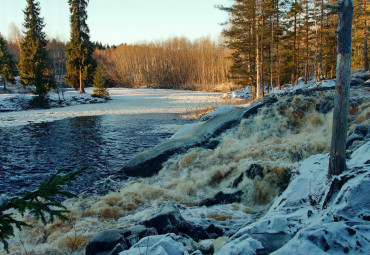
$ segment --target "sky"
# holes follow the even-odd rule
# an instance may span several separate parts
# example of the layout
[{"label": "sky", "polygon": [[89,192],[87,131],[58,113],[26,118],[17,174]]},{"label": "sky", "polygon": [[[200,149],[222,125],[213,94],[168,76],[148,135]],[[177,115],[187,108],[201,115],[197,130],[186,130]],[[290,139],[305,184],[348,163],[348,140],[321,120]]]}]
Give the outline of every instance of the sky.
[{"label": "sky", "polygon": [[[227,21],[228,14],[213,7],[217,5],[231,6],[233,0],[90,0],[87,11],[88,15],[87,23],[90,30],[90,36],[92,41],[99,41],[104,44],[117,45],[123,43],[131,44],[136,42],[164,40],[170,37],[180,36],[184,36],[191,40],[207,36],[213,39],[217,39],[224,27],[220,24]],[[68,0],[39,0],[41,8],[41,17],[44,17],[44,22],[46,25],[44,29],[49,38],[58,38],[64,41],[68,41],[70,36],[69,11]],[[26,6],[26,0],[0,0],[0,32],[7,38],[9,34],[9,27],[11,23],[15,23],[20,30],[23,30],[24,15],[22,11]]]}]

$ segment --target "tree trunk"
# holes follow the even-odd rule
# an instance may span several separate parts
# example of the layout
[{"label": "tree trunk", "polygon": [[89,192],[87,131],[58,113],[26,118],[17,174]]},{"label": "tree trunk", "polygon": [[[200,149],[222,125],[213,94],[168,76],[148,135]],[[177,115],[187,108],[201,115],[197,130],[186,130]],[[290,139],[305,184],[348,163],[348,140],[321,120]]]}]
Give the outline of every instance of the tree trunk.
[{"label": "tree trunk", "polygon": [[329,176],[341,174],[346,168],[346,144],[348,124],[349,101],[350,91],[350,76],[352,40],[353,0],[345,0],[339,3],[338,29],[337,32],[337,42],[338,46],[337,53],[336,88],[335,107],[334,109],[332,135],[328,174]]},{"label": "tree trunk", "polygon": [[85,93],[84,86],[83,86],[82,71],[82,67],[80,67],[79,74],[79,93]]},{"label": "tree trunk", "polygon": [[364,16],[365,16],[364,25],[364,46],[363,51],[364,65],[364,69],[366,70],[370,70],[369,67],[368,51],[367,34],[367,28],[366,11],[366,0],[363,0]]}]

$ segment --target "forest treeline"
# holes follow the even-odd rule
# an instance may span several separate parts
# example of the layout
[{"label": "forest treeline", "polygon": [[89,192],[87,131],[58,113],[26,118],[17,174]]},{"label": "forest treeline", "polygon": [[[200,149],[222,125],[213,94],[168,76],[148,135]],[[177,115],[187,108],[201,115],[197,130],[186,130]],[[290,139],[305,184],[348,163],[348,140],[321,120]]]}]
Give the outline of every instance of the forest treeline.
[{"label": "forest treeline", "polygon": [[[218,6],[218,8],[229,13],[229,19],[226,23],[222,38],[217,41],[206,38],[191,41],[185,38],[172,38],[162,41],[113,46],[103,45],[99,42],[92,43],[95,50],[93,54],[105,78],[111,85],[129,87],[151,87],[216,91],[233,89],[237,87],[253,86],[254,98],[261,97],[270,89],[279,89],[284,84],[295,85],[301,76],[306,81],[311,77],[320,80],[335,77],[336,63],[336,50],[337,10],[328,8],[328,4],[336,5],[336,0],[234,0],[230,7]],[[368,0],[354,0],[352,69],[360,68],[369,69],[368,39],[370,22]],[[57,77],[62,77],[66,72],[66,43],[52,38],[47,45],[49,63]],[[19,45],[22,40],[22,35],[15,25],[11,25],[7,42],[7,46],[17,63],[21,54]]]},{"label": "forest treeline", "polygon": [[[301,76],[306,82],[311,76],[318,80],[326,78],[334,78],[336,66],[336,35],[338,15],[336,9],[328,8],[328,5],[336,5],[338,1],[310,0],[234,0],[234,4],[230,7],[220,6],[218,8],[229,13],[230,18],[228,28],[223,32],[227,39],[226,46],[232,50],[232,65],[230,69],[230,74],[235,82],[244,86],[253,86],[254,98],[262,97],[265,91],[274,88],[280,89],[280,85],[290,83],[293,87]],[[365,0],[354,0],[354,8],[352,68],[360,68],[369,69],[369,55],[367,41],[367,37],[369,33],[369,6]]]},{"label": "forest treeline", "polygon": [[145,43],[129,45],[121,45],[115,48],[103,49],[96,49],[94,55],[103,71],[112,83],[127,87],[153,87],[178,89],[209,90],[220,90],[222,85],[228,87],[228,71],[230,67],[229,50],[218,43],[207,38],[199,39],[192,42],[185,38],[172,38],[167,40],[149,43]]}]

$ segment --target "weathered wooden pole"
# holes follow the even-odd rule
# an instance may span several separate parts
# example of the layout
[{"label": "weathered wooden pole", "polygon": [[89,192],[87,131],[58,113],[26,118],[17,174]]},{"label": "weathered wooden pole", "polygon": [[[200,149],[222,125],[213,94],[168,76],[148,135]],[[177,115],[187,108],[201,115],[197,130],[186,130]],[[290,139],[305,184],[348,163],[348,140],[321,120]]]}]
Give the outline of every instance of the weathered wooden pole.
[{"label": "weathered wooden pole", "polygon": [[336,95],[334,105],[332,136],[328,174],[329,176],[341,174],[346,168],[346,144],[348,125],[349,99],[350,95],[350,82],[351,62],[352,40],[353,0],[343,0],[338,2],[338,6],[330,6],[333,8],[338,9],[338,19],[337,42],[337,57],[336,80]]}]

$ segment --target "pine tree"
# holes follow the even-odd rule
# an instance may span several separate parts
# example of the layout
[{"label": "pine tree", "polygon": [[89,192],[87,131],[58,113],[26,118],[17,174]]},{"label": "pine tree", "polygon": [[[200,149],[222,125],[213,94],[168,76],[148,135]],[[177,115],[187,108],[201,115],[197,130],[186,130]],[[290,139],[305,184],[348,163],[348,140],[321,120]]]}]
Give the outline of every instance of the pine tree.
[{"label": "pine tree", "polygon": [[24,26],[26,30],[21,46],[21,57],[18,66],[19,71],[21,72],[21,76],[20,76],[22,84],[27,85],[35,85],[36,88],[35,93],[40,101],[44,101],[46,95],[52,83],[47,64],[47,52],[46,48],[47,44],[46,34],[42,31],[44,27],[43,18],[40,17],[40,4],[34,0],[27,0],[27,6],[24,11],[25,19]]},{"label": "pine tree", "polygon": [[94,89],[92,95],[93,96],[98,97],[105,98],[109,96],[109,92],[107,91],[104,78],[100,68],[98,67],[97,66],[96,71],[94,76],[93,85]]},{"label": "pine tree", "polygon": [[70,19],[71,25],[71,37],[66,50],[67,61],[66,66],[67,75],[66,76],[66,83],[73,87],[81,93],[84,93],[84,83],[91,83],[96,66],[96,62],[92,55],[94,48],[93,44],[90,41],[88,24],[86,23],[87,15],[86,8],[87,10],[88,0],[69,0],[70,10],[71,15]]},{"label": "pine tree", "polygon": [[2,78],[4,89],[5,91],[6,87],[6,82],[10,82],[13,83],[14,81],[14,69],[15,65],[12,59],[12,55],[8,52],[5,40],[1,33],[0,34],[0,74]]}]

